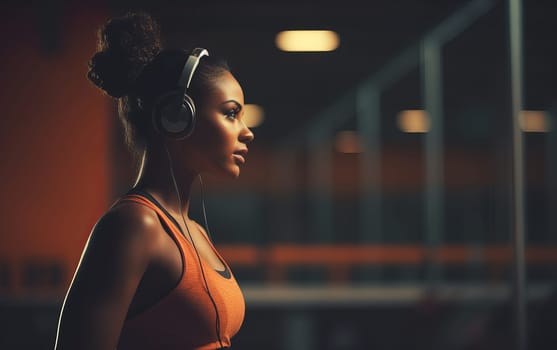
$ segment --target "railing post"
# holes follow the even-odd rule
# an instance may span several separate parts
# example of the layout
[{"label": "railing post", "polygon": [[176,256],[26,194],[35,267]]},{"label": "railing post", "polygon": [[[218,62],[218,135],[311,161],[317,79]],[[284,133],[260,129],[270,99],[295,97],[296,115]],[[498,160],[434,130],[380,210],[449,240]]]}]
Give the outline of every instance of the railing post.
[{"label": "railing post", "polygon": [[327,122],[308,131],[308,145],[309,157],[308,161],[309,211],[311,238],[313,242],[332,242],[334,238],[334,222],[332,192],[332,162],[331,131]]},{"label": "railing post", "polygon": [[380,156],[381,152],[380,133],[380,95],[376,86],[368,84],[361,87],[357,90],[356,105],[357,130],[360,137],[362,149],[359,157],[360,165],[360,235],[362,242],[370,242],[381,243],[383,237],[382,233],[381,212],[381,160]]},{"label": "railing post", "polygon": [[511,91],[512,149],[512,213],[511,217],[514,259],[514,276],[513,291],[515,311],[515,333],[517,350],[526,350],[527,338],[526,320],[527,316],[526,305],[526,281],[525,258],[525,202],[523,134],[520,125],[520,115],[523,105],[523,75],[522,0],[508,0],[508,21]]},{"label": "railing post", "polygon": [[442,277],[442,268],[435,258],[435,254],[441,242],[444,227],[443,192],[444,175],[443,164],[443,118],[442,103],[443,99],[442,80],[442,65],[440,45],[433,40],[425,39],[422,45],[422,65],[424,100],[425,109],[429,118],[430,124],[429,130],[425,135],[426,171],[426,192],[425,197],[426,219],[426,233],[425,242],[427,246],[428,255],[427,279],[431,287],[435,289]]}]

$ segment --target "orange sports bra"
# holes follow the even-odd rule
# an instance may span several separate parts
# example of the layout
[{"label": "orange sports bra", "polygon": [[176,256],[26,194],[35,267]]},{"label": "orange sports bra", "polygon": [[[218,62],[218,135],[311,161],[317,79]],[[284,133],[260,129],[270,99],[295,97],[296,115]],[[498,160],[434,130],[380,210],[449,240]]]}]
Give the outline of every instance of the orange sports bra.
[{"label": "orange sports bra", "polygon": [[[221,347],[217,335],[217,314],[207,291],[195,250],[182,234],[181,229],[160,203],[146,192],[134,191],[121,198],[115,205],[125,201],[132,201],[153,209],[164,224],[166,230],[179,248],[184,266],[182,276],[176,287],[159,301],[139,314],[125,321],[119,340],[118,350],[139,349],[196,350],[213,350]],[[220,339],[224,347],[230,347],[232,338],[239,330],[243,321],[245,309],[244,299],[238,285],[227,264],[208,239],[210,245],[225,266],[225,271],[217,271],[202,260],[203,268],[210,292],[216,305],[220,329]]]}]

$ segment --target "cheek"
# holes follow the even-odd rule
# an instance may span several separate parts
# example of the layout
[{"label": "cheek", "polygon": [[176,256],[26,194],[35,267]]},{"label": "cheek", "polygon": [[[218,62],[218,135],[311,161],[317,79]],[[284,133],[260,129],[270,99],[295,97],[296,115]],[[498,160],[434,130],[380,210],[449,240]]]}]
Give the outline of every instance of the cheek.
[{"label": "cheek", "polygon": [[233,152],[234,144],[234,139],[230,129],[228,129],[224,123],[220,123],[217,119],[212,121],[208,121],[200,122],[193,135],[192,136],[192,143],[195,143],[194,147],[198,149],[200,153],[208,157],[223,156]]}]

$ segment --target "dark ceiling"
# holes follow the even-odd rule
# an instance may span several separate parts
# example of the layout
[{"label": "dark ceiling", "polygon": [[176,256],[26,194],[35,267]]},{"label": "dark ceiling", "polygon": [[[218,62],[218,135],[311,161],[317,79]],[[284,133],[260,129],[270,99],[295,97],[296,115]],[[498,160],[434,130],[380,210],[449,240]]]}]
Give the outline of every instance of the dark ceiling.
[{"label": "dark ceiling", "polygon": [[[207,47],[212,54],[226,58],[244,89],[247,103],[255,103],[263,106],[266,114],[266,122],[255,130],[256,136],[260,142],[272,144],[313,117],[346,91],[378,70],[405,48],[416,42],[444,19],[472,1],[468,0],[432,0],[426,1],[408,0],[356,1],[350,0],[330,2],[322,1],[133,1],[111,0],[110,2],[114,15],[133,8],[149,11],[161,22],[163,35],[169,45],[187,47],[200,46]],[[533,104],[532,108],[550,108],[555,101],[555,81],[552,71],[557,58],[554,35],[557,30],[552,1],[531,1],[524,5],[525,47],[526,104]],[[450,52],[448,43],[446,59],[449,67],[465,80],[476,71],[484,80],[503,79],[507,62],[506,1],[496,1],[495,8],[482,18],[468,36],[464,35],[459,47]],[[279,51],[274,44],[275,33],[286,29],[330,29],[338,32],[342,41],[337,51],[326,53],[287,53]],[[391,109],[417,107],[421,104],[419,74],[418,70],[401,83],[400,91],[391,98]],[[468,79],[467,84],[453,84],[452,94],[462,95],[489,86],[480,81]]]}]

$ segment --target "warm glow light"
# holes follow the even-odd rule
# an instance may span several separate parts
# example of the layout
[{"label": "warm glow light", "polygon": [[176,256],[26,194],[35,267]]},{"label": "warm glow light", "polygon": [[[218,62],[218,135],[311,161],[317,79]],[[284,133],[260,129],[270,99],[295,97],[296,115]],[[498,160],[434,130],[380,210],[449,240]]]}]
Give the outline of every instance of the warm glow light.
[{"label": "warm glow light", "polygon": [[424,110],[404,110],[399,112],[397,118],[397,123],[401,131],[408,133],[424,133],[429,131],[430,126],[430,122],[429,118],[427,114]]},{"label": "warm glow light", "polygon": [[547,132],[550,130],[550,126],[549,119],[547,115],[544,111],[539,111],[527,110],[521,112],[519,121],[521,129],[525,132]]},{"label": "warm glow light", "polygon": [[362,152],[362,148],[358,134],[354,131],[342,131],[337,133],[335,140],[335,147],[338,152],[345,153],[358,153]]},{"label": "warm glow light", "polygon": [[244,104],[244,111],[243,120],[248,128],[252,128],[261,125],[264,119],[264,113],[263,108],[257,105],[253,104]]},{"label": "warm glow light", "polygon": [[290,31],[283,31],[278,33],[275,39],[276,46],[281,50],[285,51],[302,52],[314,52],[333,51],[339,46],[340,40],[338,34],[335,32],[327,30],[292,30]]}]

